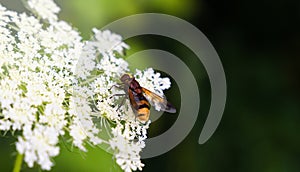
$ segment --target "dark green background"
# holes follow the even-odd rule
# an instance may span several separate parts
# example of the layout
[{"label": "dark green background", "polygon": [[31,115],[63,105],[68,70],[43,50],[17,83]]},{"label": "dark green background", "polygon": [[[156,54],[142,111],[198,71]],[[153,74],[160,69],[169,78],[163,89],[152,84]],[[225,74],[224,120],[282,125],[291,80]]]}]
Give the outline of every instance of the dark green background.
[{"label": "dark green background", "polygon": [[[281,1],[263,0],[222,1],[212,0],[163,0],[76,0],[70,1],[56,0],[62,9],[60,18],[70,22],[82,32],[82,36],[87,39],[90,37],[92,27],[101,27],[119,18],[133,14],[147,12],[157,12],[169,14],[179,17],[188,21],[199,28],[208,38],[217,50],[223,64],[226,75],[228,87],[228,93],[226,107],[221,123],[213,136],[203,145],[198,144],[198,138],[204,123],[209,108],[210,98],[210,87],[206,72],[201,63],[185,46],[176,41],[158,36],[142,36],[130,39],[126,41],[132,48],[128,52],[129,55],[143,49],[156,48],[168,51],[180,57],[189,67],[194,74],[198,84],[201,96],[201,107],[196,125],[184,141],[171,151],[158,157],[142,160],[145,164],[144,171],[170,171],[179,172],[183,171],[198,172],[204,171],[215,172],[227,171],[252,172],[300,172],[300,124],[300,100],[300,74],[299,70],[300,34],[300,1],[296,0]],[[83,156],[78,152],[70,152],[62,146],[63,150],[55,160],[56,164],[52,171],[118,171],[119,167],[114,162],[111,156],[100,149],[92,148]],[[13,164],[15,147],[12,139],[0,138],[0,171],[11,171]],[[170,120],[165,114],[161,119],[150,125],[150,137],[162,133],[170,127],[175,119]],[[167,92],[167,97],[178,107],[180,103],[178,90],[176,86]],[[12,9],[22,10],[20,2],[16,0],[1,0],[1,4],[5,4]],[[38,168],[30,169],[24,165],[24,171],[38,171]]]}]

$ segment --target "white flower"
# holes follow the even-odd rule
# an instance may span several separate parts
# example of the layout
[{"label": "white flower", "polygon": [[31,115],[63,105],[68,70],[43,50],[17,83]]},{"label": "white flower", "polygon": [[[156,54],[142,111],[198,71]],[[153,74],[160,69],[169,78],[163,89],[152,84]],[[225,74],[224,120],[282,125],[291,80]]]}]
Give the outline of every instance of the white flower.
[{"label": "white flower", "polygon": [[95,47],[90,44],[89,42],[85,42],[84,46],[83,47],[81,54],[80,52],[81,57],[78,61],[76,66],[76,70],[74,70],[74,74],[80,79],[86,80],[85,79],[89,76],[91,71],[95,69],[95,64],[96,66],[95,60],[97,51],[96,51]]},{"label": "white flower", "polygon": [[[138,122],[131,121],[124,125],[123,126],[119,124],[112,130],[112,132],[114,136],[109,142],[112,148],[116,150],[117,152],[116,154],[117,162],[121,167],[124,171],[129,172],[137,170],[137,169],[142,170],[142,168],[145,165],[141,162],[139,153],[140,153],[145,146],[144,139],[146,139],[146,129],[148,129],[150,123],[149,121],[146,125],[142,125]],[[133,139],[137,137],[137,141]]]},{"label": "white flower", "polygon": [[79,148],[83,151],[87,151],[85,147],[84,146],[84,141],[87,137],[87,136],[83,127],[81,127],[80,123],[77,119],[77,121],[73,123],[70,127],[70,135],[74,138],[73,143],[73,144]]},{"label": "white flower", "polygon": [[50,170],[53,165],[53,164],[50,160],[51,157],[56,156],[59,154],[59,147],[55,145],[58,143],[58,136],[59,134],[56,129],[55,129],[51,127],[41,125],[37,125],[33,130],[28,127],[24,127],[24,137],[19,137],[16,145],[17,149],[20,153],[25,154],[25,163],[26,161],[29,167],[33,167],[33,163],[36,162],[40,165],[41,165],[42,169],[49,170]]},{"label": "white flower", "polygon": [[72,116],[73,120],[70,126],[69,125],[70,133],[70,134],[73,138],[73,144],[79,148],[83,151],[86,151],[86,148],[84,146],[84,141],[88,138],[90,142],[95,145],[99,144],[103,141],[98,137],[99,130],[93,122],[92,117],[92,110],[89,105],[86,98],[86,92],[83,90],[76,90],[76,96],[72,96],[70,99],[70,107],[69,114]]},{"label": "white flower", "polygon": [[57,20],[57,14],[60,10],[60,8],[55,4],[53,0],[28,0],[28,6],[42,18],[45,19],[49,20],[51,22]]},{"label": "white flower", "polygon": [[[147,138],[147,132],[150,122],[149,120],[146,124],[142,124],[137,120],[135,115],[132,110],[128,99],[124,96],[112,96],[116,94],[124,94],[125,92],[117,86],[120,82],[120,78],[124,73],[128,71],[128,63],[122,59],[117,58],[111,53],[105,53],[101,52],[95,47],[91,46],[90,48],[95,48],[102,55],[99,62],[95,67],[102,72],[100,73],[90,86],[93,91],[94,96],[92,96],[95,103],[96,108],[98,112],[96,116],[98,118],[103,118],[113,123],[111,130],[111,139],[107,140],[113,150],[114,150],[117,163],[119,164],[124,171],[134,171],[138,169],[141,170],[144,165],[141,161],[139,154],[145,146],[144,140]],[[170,87],[170,80],[167,78],[161,78],[159,73],[155,73],[153,69],[149,68],[144,71],[137,70],[136,76],[138,81],[140,81],[141,85],[153,91],[162,96],[163,96],[163,90]]]},{"label": "white flower", "polygon": [[123,54],[123,50],[129,48],[129,46],[123,42],[122,41],[122,37],[119,35],[113,33],[108,30],[102,31],[99,30],[95,28],[93,30],[95,37],[94,36],[95,41],[91,42],[97,48],[99,52],[105,54],[103,53],[111,52],[115,51],[119,53],[119,54]]},{"label": "white flower", "polygon": [[117,136],[110,140],[110,143],[112,148],[117,150],[118,151],[116,155],[116,161],[121,167],[124,171],[129,172],[137,170],[137,169],[142,170],[142,167],[144,167],[144,165],[140,160],[140,156],[139,154],[142,148],[141,143],[142,142],[131,142],[126,139],[122,136]]},{"label": "white flower", "polygon": [[[116,160],[123,170],[128,171],[142,170],[143,164],[140,159],[140,153],[145,146],[144,140],[147,138],[147,132],[150,122],[143,124],[136,120],[135,116],[127,99],[124,104],[119,107],[119,105],[125,97],[112,96],[112,95],[125,93],[124,90],[115,87],[120,81],[120,76],[127,70],[122,64],[128,62],[115,60],[118,59],[112,55],[108,56],[104,55],[97,67],[103,71],[103,74],[98,77],[92,84],[92,89],[95,95],[96,106],[99,112],[99,117],[104,118],[115,124],[115,127],[111,128],[112,132],[112,137],[109,141],[110,146],[115,152]],[[163,90],[170,87],[170,82],[168,78],[160,78],[160,73],[156,73],[151,68],[144,71],[137,71],[136,75],[137,79],[141,80],[141,85],[152,90],[163,96]],[[123,72],[115,72],[119,70]]]},{"label": "white flower", "polygon": [[[68,122],[69,114],[67,113],[68,105],[65,101],[68,100],[70,87],[72,87],[73,77],[72,72],[76,66],[83,44],[78,33],[70,27],[67,23],[59,21],[52,21],[50,25],[43,23],[35,17],[27,15],[24,13],[20,14],[6,10],[5,8],[0,7],[0,65],[1,70],[0,77],[0,107],[1,111],[0,120],[0,130],[9,131],[21,130],[20,135],[16,144],[18,152],[24,154],[25,162],[31,167],[36,163],[40,165],[42,169],[49,170],[53,164],[49,158],[59,155],[59,147],[57,146],[59,135],[64,135]],[[31,5],[36,4],[38,9],[43,1],[30,1]],[[44,8],[50,7],[46,3]]]},{"label": "white flower", "polygon": [[97,63],[97,68],[104,71],[105,75],[110,76],[115,78],[117,77],[121,77],[124,73],[128,71],[128,64],[125,60],[118,58],[117,58],[111,54],[104,54],[103,57],[99,63],[98,65]]},{"label": "white flower", "polygon": [[160,73],[155,73],[153,69],[152,68],[148,68],[147,70],[141,71],[137,69],[135,75],[134,75],[137,81],[139,82],[141,86],[146,88],[156,93],[161,96],[163,96],[163,90],[170,88],[171,84],[170,79],[165,77],[166,78],[161,78]]},{"label": "white flower", "polygon": [[[114,157],[124,171],[141,170],[144,165],[141,161],[140,153],[145,146],[145,142],[150,121],[145,124],[141,124],[136,117],[126,96],[113,96],[125,94],[124,90],[119,85],[121,76],[129,71],[128,64],[124,59],[116,57],[116,53],[121,54],[130,47],[122,41],[122,37],[109,31],[101,31],[93,28],[94,36],[90,41],[82,41],[80,34],[67,23],[58,20],[57,15],[60,9],[52,0],[28,0],[28,6],[37,17],[27,14],[10,11],[0,5],[0,131],[18,131],[16,135],[18,139],[16,146],[17,151],[24,156],[24,160],[30,168],[37,164],[44,170],[50,170],[54,164],[52,159],[59,154],[59,136],[67,137],[71,144],[83,151],[87,151],[85,146],[87,142],[93,145],[106,144],[114,151]],[[144,71],[137,70],[135,76],[142,86],[163,96],[163,90],[170,87],[170,80],[162,77],[151,68]],[[107,131],[109,138],[102,138],[101,131]]]}]

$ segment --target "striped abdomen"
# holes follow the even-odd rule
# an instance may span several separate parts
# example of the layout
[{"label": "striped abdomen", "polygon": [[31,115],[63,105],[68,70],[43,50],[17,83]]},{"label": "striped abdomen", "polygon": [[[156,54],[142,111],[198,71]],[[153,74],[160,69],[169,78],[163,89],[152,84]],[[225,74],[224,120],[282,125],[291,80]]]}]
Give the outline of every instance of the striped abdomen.
[{"label": "striped abdomen", "polygon": [[136,115],[136,116],[140,121],[144,122],[148,121],[150,113],[150,105],[148,101],[144,96],[142,93],[143,92],[137,93],[135,92],[130,89],[128,91],[129,98],[133,109]]}]

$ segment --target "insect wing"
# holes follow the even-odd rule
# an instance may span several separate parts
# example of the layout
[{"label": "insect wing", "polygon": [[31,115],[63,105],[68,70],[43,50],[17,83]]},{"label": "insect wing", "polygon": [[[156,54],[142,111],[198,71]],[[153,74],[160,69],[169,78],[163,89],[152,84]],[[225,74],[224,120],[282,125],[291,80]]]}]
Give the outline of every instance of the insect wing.
[{"label": "insect wing", "polygon": [[154,106],[158,107],[162,110],[170,113],[176,113],[176,111],[175,107],[164,98],[163,98],[149,90],[145,88],[142,88],[142,89],[144,95],[153,107]]},{"label": "insect wing", "polygon": [[129,88],[128,90],[128,94],[131,106],[134,112],[135,113],[136,113],[138,109],[138,105],[133,94],[134,94]]}]

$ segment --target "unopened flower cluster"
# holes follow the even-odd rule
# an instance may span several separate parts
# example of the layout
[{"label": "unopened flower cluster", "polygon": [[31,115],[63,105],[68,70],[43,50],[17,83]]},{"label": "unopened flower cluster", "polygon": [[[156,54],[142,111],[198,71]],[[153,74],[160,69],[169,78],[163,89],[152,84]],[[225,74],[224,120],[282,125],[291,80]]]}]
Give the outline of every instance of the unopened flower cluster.
[{"label": "unopened flower cluster", "polygon": [[[128,64],[124,59],[115,57],[122,55],[123,51],[130,47],[122,41],[122,37],[111,32],[93,29],[94,37],[88,41],[83,41],[78,32],[67,23],[58,19],[57,14],[61,9],[51,0],[28,0],[27,5],[32,13],[28,14],[11,11],[0,5],[0,131],[16,133],[17,140],[16,145],[17,152],[24,155],[24,160],[30,168],[36,163],[44,170],[50,170],[53,165],[53,158],[59,154],[59,138],[70,136],[72,145],[85,152],[87,142],[96,145],[106,144],[111,147],[117,162],[124,171],[141,170],[144,165],[141,161],[140,152],[145,146],[145,141],[150,121],[145,124],[140,123],[136,118],[127,99],[121,104],[124,97],[111,96],[115,94],[121,94],[125,91],[118,88],[119,79],[124,73],[129,72]],[[135,70],[135,76],[141,85],[163,96],[163,90],[170,87],[170,82],[168,78],[161,78],[159,73],[155,73],[153,69],[146,69],[145,71]],[[101,134],[104,130],[110,135],[107,139]]]}]

